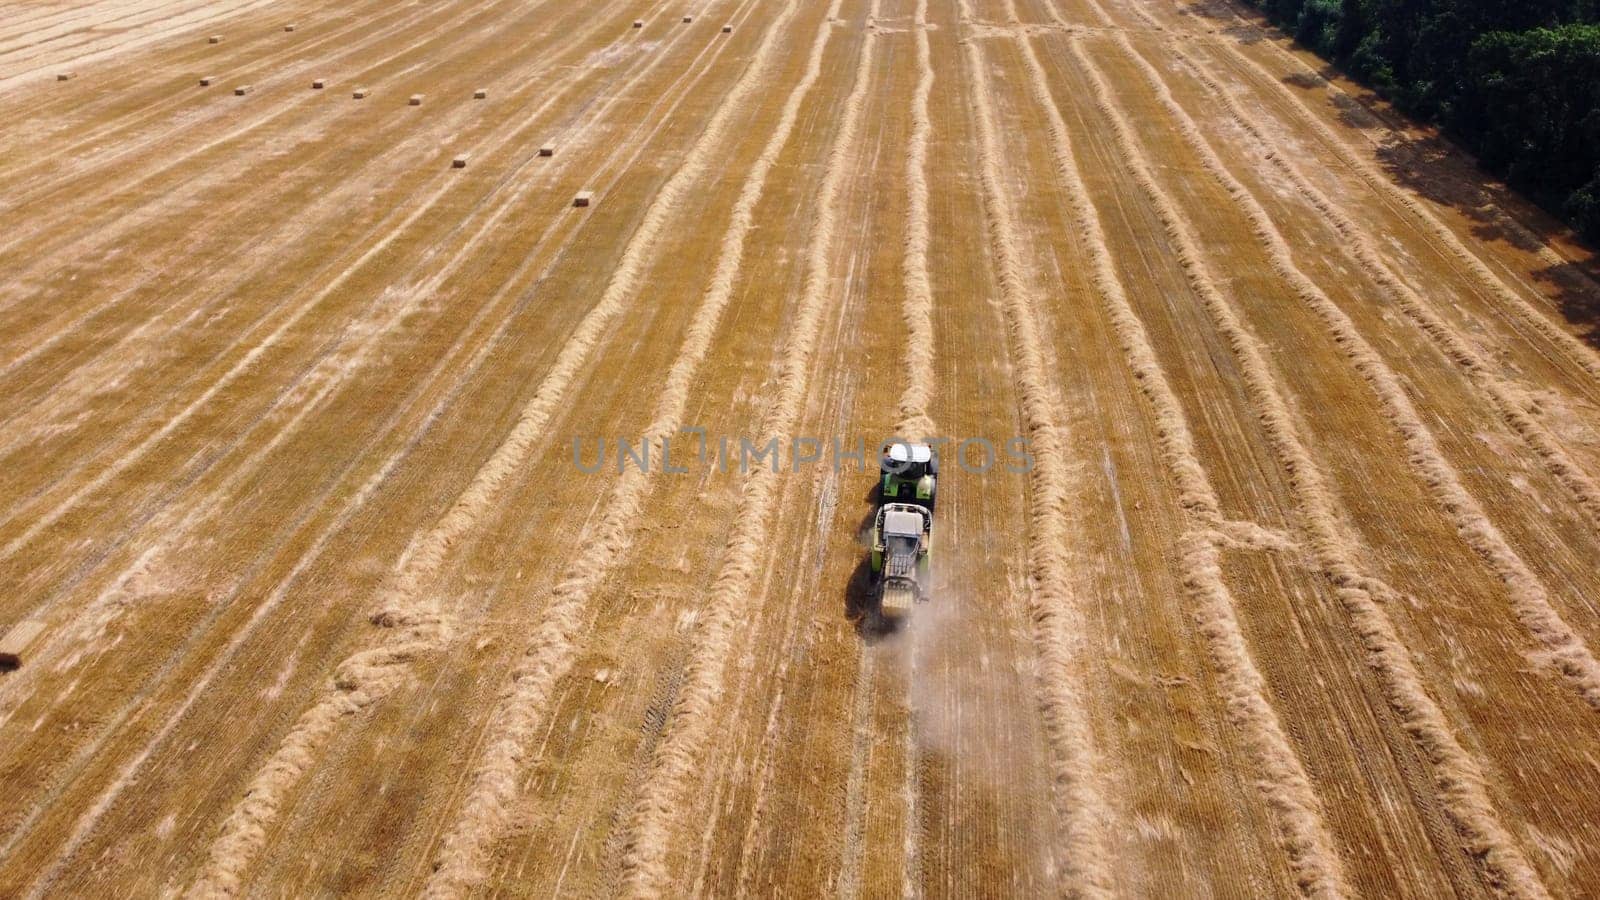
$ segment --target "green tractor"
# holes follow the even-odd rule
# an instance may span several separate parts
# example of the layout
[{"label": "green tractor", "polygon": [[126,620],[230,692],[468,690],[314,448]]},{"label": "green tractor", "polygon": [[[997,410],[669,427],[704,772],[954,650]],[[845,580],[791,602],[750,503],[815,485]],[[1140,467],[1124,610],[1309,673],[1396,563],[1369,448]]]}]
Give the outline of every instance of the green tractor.
[{"label": "green tractor", "polygon": [[925,443],[909,443],[896,441],[887,447],[880,458],[881,488],[880,504],[903,503],[921,506],[930,513],[934,510],[939,458],[932,447]]}]

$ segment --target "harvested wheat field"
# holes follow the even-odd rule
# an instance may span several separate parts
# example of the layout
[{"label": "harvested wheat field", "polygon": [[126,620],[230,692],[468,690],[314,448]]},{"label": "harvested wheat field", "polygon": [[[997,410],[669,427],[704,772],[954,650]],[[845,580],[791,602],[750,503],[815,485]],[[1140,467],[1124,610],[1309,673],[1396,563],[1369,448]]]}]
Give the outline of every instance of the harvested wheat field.
[{"label": "harvested wheat field", "polygon": [[[1226,3],[1177,0],[589,0],[351,0],[0,0],[0,628],[18,651],[0,673],[0,896],[714,895],[1583,897],[1600,893],[1600,272],[1584,248],[1453,151]],[[929,598],[897,629],[877,628],[868,548],[882,438],[944,436]]]}]

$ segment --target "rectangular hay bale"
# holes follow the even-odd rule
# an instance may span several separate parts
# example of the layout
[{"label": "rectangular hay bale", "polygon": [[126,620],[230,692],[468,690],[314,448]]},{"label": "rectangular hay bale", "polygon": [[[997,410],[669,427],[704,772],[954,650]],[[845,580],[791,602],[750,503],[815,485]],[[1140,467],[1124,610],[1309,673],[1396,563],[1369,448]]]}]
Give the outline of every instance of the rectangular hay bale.
[{"label": "rectangular hay bale", "polygon": [[247,85],[242,85],[234,88],[234,94],[237,96],[243,96],[251,92],[253,86]]},{"label": "rectangular hay bale", "polygon": [[360,100],[366,98],[368,94],[367,89],[357,89],[352,92],[353,99]]},{"label": "rectangular hay bale", "polygon": [[731,33],[733,29],[731,24],[723,25],[721,30],[723,34]]},{"label": "rectangular hay bale", "polygon": [[64,82],[69,80],[74,77],[74,73],[66,72],[56,74],[56,80],[59,82]]},{"label": "rectangular hay bale", "polygon": [[682,23],[687,24],[692,22],[693,17],[688,15],[682,16]]},{"label": "rectangular hay bale", "polygon": [[487,90],[482,88],[474,90],[473,97],[475,99],[487,99]]},{"label": "rectangular hay bale", "polygon": [[641,29],[645,23],[642,20],[634,20],[632,27],[636,29]]},{"label": "rectangular hay bale", "polygon": [[580,191],[576,195],[573,203],[574,207],[588,207],[592,204],[593,196],[593,191]]},{"label": "rectangular hay bale", "polygon": [[208,44],[219,44],[222,39],[220,35],[213,35],[208,37]]},{"label": "rectangular hay bale", "polygon": [[294,32],[296,29],[296,25],[292,23],[284,24],[283,30],[286,32]]},{"label": "rectangular hay bale", "polygon": [[318,78],[320,79],[314,79],[311,83],[311,88],[315,90],[320,90],[325,88],[326,80]]},{"label": "rectangular hay bale", "polygon": [[408,105],[413,106],[418,106],[422,105],[423,95],[419,94],[411,95],[408,101]]},{"label": "rectangular hay bale", "polygon": [[13,625],[0,639],[0,666],[9,667],[19,667],[24,660],[24,653],[45,629],[45,623],[38,620],[24,620]]},{"label": "rectangular hay bale", "polygon": [[465,154],[455,156],[452,160],[451,167],[459,169],[466,167],[468,158]]},{"label": "rectangular hay bale", "polygon": [[541,157],[552,157],[554,150],[553,145],[541,145],[538,149],[538,155]]}]

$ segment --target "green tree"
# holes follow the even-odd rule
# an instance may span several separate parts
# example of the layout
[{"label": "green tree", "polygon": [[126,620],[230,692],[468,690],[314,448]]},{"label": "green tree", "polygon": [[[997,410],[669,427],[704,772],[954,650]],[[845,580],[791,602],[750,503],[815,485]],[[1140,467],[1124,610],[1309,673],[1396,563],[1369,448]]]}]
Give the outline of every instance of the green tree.
[{"label": "green tree", "polygon": [[1600,237],[1600,23],[1600,0],[1311,0],[1254,0],[1270,17],[1302,43],[1335,61],[1412,114],[1438,122],[1479,155],[1484,165],[1594,237]]},{"label": "green tree", "polygon": [[[1453,125],[1471,141],[1485,166],[1552,203],[1593,185],[1600,158],[1600,25],[1570,25],[1517,32],[1490,32],[1476,40],[1469,54],[1467,84]],[[1573,200],[1586,210],[1593,202]]]},{"label": "green tree", "polygon": [[1300,11],[1295,31],[1297,40],[1325,55],[1336,56],[1341,31],[1344,8],[1343,0],[1308,0]]}]

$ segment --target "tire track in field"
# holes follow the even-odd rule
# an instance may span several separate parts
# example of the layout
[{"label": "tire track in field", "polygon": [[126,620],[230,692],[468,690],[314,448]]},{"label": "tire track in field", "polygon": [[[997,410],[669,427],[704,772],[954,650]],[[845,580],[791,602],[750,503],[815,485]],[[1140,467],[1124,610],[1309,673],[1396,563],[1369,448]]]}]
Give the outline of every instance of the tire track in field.
[{"label": "tire track in field", "polygon": [[[1402,437],[1412,466],[1463,539],[1484,560],[1505,585],[1517,618],[1544,649],[1539,660],[1555,666],[1590,706],[1600,710],[1600,662],[1555,608],[1546,586],[1513,549],[1476,498],[1469,493],[1395,375],[1342,309],[1292,264],[1292,253],[1279,234],[1258,224],[1258,235],[1267,245],[1279,275],[1289,282],[1303,301],[1322,319],[1336,343],[1375,393],[1387,417]],[[1079,59],[1084,58],[1074,37],[1070,43]],[[1092,78],[1103,92],[1104,83],[1095,72]]]},{"label": "tire track in field", "polygon": [[[1441,245],[1470,272],[1479,285],[1501,301],[1503,308],[1563,351],[1563,356],[1600,382],[1600,352],[1550,319],[1549,315],[1508,285],[1418,198],[1391,182],[1386,175],[1355,151],[1307,105],[1304,100],[1257,61],[1238,49],[1231,40],[1215,43],[1240,64],[1251,70],[1272,92],[1284,98],[1298,111],[1300,121],[1316,134],[1320,141],[1351,171],[1378,194],[1408,212]],[[1496,206],[1502,224],[1518,234],[1519,242],[1538,246],[1537,257],[1551,267],[1568,267],[1572,264],[1510,215]],[[1318,73],[1269,38],[1263,42],[1291,60],[1294,66],[1324,81]],[[1588,274],[1581,273],[1586,294],[1600,300],[1600,288]],[[1137,4],[1127,6],[1137,17],[1158,28],[1156,21]],[[1169,44],[1173,51],[1181,51],[1181,45],[1175,41]]]},{"label": "tire track in field", "polygon": [[[510,684],[501,694],[472,777],[473,783],[450,831],[445,835],[425,894],[436,897],[458,896],[484,881],[489,850],[504,832],[509,805],[517,795],[529,754],[528,741],[541,728],[553,691],[578,658],[585,611],[608,574],[626,559],[633,539],[632,523],[649,492],[648,475],[639,468],[628,468],[613,487],[601,519],[552,592]],[[747,175],[722,241],[714,273],[664,382],[652,422],[642,436],[655,454],[663,454],[665,441],[678,432],[691,391],[743,269],[747,239],[769,175],[792,134],[801,106],[821,75],[821,60],[835,25],[825,20],[819,26],[805,74],[789,95],[770,138]],[[746,111],[758,84],[755,80],[741,84],[742,92],[728,98],[706,130],[721,139],[735,116]],[[798,10],[791,4],[758,50],[751,70],[763,73],[772,65],[776,39]],[[834,0],[828,18],[836,17],[841,2]]]},{"label": "tire track in field", "polygon": [[[1223,579],[1220,563],[1222,547],[1232,542],[1222,526],[1220,504],[1203,466],[1180,404],[1112,263],[1102,221],[1089,196],[1066,124],[1053,97],[1030,36],[1016,39],[1023,53],[1033,97],[1046,114],[1056,167],[1093,260],[1091,279],[1101,297],[1139,387],[1155,409],[1159,447],[1193,527],[1182,543],[1180,572],[1196,604],[1213,661],[1225,687],[1224,701],[1230,717],[1244,732],[1251,754],[1262,768],[1261,786],[1302,891],[1314,896],[1350,896],[1351,891],[1334,842],[1325,823],[1321,803],[1272,706],[1264,677],[1256,666],[1238,620],[1235,600]],[[1096,104],[1113,121],[1119,120],[1095,75]],[[1083,62],[1074,37],[1069,45],[1080,66]]]},{"label": "tire track in field", "polygon": [[[175,714],[170,717],[157,734],[96,803],[91,812],[80,824],[68,845],[77,845],[86,837],[95,820],[130,781],[148,756],[223,668],[267,614],[281,603],[290,588],[325,548],[328,542],[372,495],[416,443],[414,438],[400,450],[389,457],[381,468],[366,482],[296,563],[291,572],[256,610],[247,624],[234,638],[205,675],[195,683]],[[49,644],[39,648],[40,655],[46,655],[58,644],[70,643],[72,634],[81,635],[87,631],[97,633],[124,610],[129,599],[124,596],[126,584],[138,576],[154,555],[167,546],[160,542],[135,560],[89,610],[96,616],[86,622],[81,614],[73,621],[76,626],[72,632],[58,632]],[[505,323],[502,319],[502,324],[488,340],[481,342],[456,379],[458,387],[428,413],[418,433],[425,433],[455,398],[461,382],[475,372],[503,336]],[[522,281],[533,261],[531,256],[507,282],[507,286],[486,304],[466,330],[470,334],[488,315],[494,304],[510,292],[510,286]],[[409,399],[409,403],[450,370],[450,361],[464,352],[465,339],[460,339],[444,356],[429,377],[426,384]],[[5,686],[12,695],[25,688],[25,677],[7,679]],[[386,433],[396,427],[405,410],[398,410],[383,429]],[[555,230],[559,222],[553,222],[536,244],[541,246]],[[5,846],[9,846],[22,836],[26,823],[7,839]],[[140,693],[116,719],[120,722],[144,694]],[[92,756],[104,738],[79,755]],[[657,121],[657,129],[665,118],[651,116],[645,121]],[[43,671],[35,667],[23,672],[19,676]],[[247,578],[240,579],[234,590],[235,595]],[[0,717],[1,722],[16,710],[12,709]],[[519,194],[525,193],[532,186],[526,184]],[[559,95],[548,100],[546,106],[556,101]],[[36,809],[29,816],[30,820],[40,811]],[[304,416],[297,415],[295,421],[299,422]],[[596,116],[603,115],[604,106]]]},{"label": "tire track in field", "polygon": [[[1526,390],[1496,373],[1494,365],[1474,348],[1386,263],[1370,236],[1313,184],[1289,155],[1276,150],[1221,85],[1180,49],[1167,49],[1172,58],[1185,64],[1198,81],[1223,103],[1232,119],[1252,140],[1260,155],[1290,182],[1297,191],[1345,241],[1354,258],[1376,279],[1386,294],[1486,396],[1503,421],[1529,445],[1548,471],[1564,486],[1593,525],[1600,529],[1600,487],[1567,453],[1558,440],[1528,412],[1533,400]],[[1136,52],[1125,44],[1128,54]]]},{"label": "tire track in field", "polygon": [[[628,838],[622,868],[625,893],[652,896],[668,892],[667,856],[684,797],[707,738],[722,695],[732,628],[755,588],[754,571],[766,538],[768,516],[742,516],[725,546],[725,559],[708,591],[708,603],[667,730],[653,757],[627,825]],[[858,144],[877,34],[868,28],[857,60],[851,92],[845,101],[841,122],[828,158],[810,234],[803,291],[764,430],[782,445],[788,444],[807,394],[811,364],[831,286],[834,236],[845,181],[850,171],[852,149]],[[749,510],[767,509],[780,481],[777,472],[759,465],[747,475],[738,507]],[[841,2],[834,0],[829,17],[836,18]],[[873,0],[870,16],[877,16],[880,0]]]},{"label": "tire track in field", "polygon": [[[1432,765],[1443,805],[1466,840],[1465,852],[1483,861],[1495,885],[1514,897],[1545,898],[1549,893],[1504,824],[1487,793],[1485,775],[1477,760],[1463,748],[1446,716],[1434,701],[1407,648],[1376,598],[1394,602],[1398,595],[1359,565],[1359,542],[1342,523],[1340,502],[1300,437],[1264,347],[1217,288],[1218,279],[1207,262],[1199,236],[1152,174],[1150,155],[1141,149],[1124,121],[1112,122],[1122,156],[1158,211],[1183,261],[1190,283],[1238,359],[1255,411],[1287,476],[1317,560],[1351,619],[1368,655],[1368,663],[1382,678],[1384,693],[1410,735]],[[1134,61],[1206,171],[1218,180],[1237,203],[1268,250],[1280,275],[1302,283],[1310,281],[1294,267],[1288,246],[1252,195],[1228,173],[1217,155],[1147,61],[1135,51],[1124,33],[1115,38],[1124,56]]]},{"label": "tire track in field", "polygon": [[[1035,462],[1030,470],[1029,547],[1034,585],[1027,600],[1040,670],[1036,679],[1039,706],[1054,759],[1051,780],[1058,792],[1054,800],[1064,832],[1060,856],[1065,860],[1066,894],[1085,897],[1108,896],[1116,890],[1112,862],[1107,855],[1109,806],[1101,794],[1102,774],[1090,716],[1082,699],[1087,693],[1082,670],[1087,664],[1080,601],[1071,594],[1071,558],[1062,528],[1070,493],[1055,408],[1059,404],[1047,372],[1043,342],[1036,321],[1039,299],[1025,268],[1014,213],[1000,169],[1001,144],[988,65],[977,41],[969,35],[962,41],[972,82],[985,224],[996,265],[1023,420]],[[974,18],[967,1],[959,4],[963,21]]]},{"label": "tire track in field", "polygon": [[[851,707],[851,757],[844,804],[843,856],[840,863],[836,896],[842,900],[861,896],[861,869],[865,845],[867,793],[866,783],[868,763],[873,747],[872,731],[874,698],[877,691],[883,688],[872,648],[863,646],[859,654]],[[745,850],[740,862],[740,874],[749,870],[745,857],[749,857],[756,815],[752,815],[742,843]],[[774,732],[779,705],[773,704],[767,734]],[[915,746],[915,738],[909,732],[900,738],[908,746]],[[764,763],[761,780],[765,785],[767,774]]]},{"label": "tire track in field", "polygon": [[902,761],[906,774],[902,790],[905,801],[905,822],[902,897],[908,900],[922,896],[921,884],[924,878],[921,815],[925,803],[921,786],[922,760],[917,740],[907,740],[905,744],[905,751]]},{"label": "tire track in field", "polygon": [[[426,534],[414,539],[379,598],[372,622],[389,630],[378,646],[352,654],[336,668],[333,689],[301,717],[258,773],[211,848],[210,863],[190,891],[195,897],[237,891],[239,880],[265,842],[265,830],[275,820],[282,801],[313,762],[339,722],[387,697],[410,679],[412,663],[435,653],[453,638],[458,623],[430,591],[446,559],[526,463],[544,435],[545,426],[613,320],[624,311],[628,299],[637,293],[639,282],[660,235],[689,189],[709,172],[711,154],[727,129],[703,131],[687,157],[650,205],[604,293],[571,336],[509,434],[440,521]],[[758,70],[750,66],[741,76],[735,91],[747,91]]]}]

